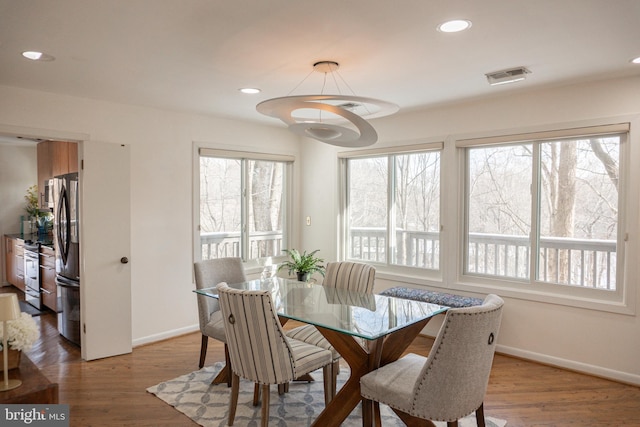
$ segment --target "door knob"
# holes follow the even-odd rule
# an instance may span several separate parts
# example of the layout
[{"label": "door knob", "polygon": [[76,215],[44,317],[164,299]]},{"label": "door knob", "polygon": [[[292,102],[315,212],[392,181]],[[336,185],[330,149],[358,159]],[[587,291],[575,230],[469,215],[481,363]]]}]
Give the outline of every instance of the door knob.
[{"label": "door knob", "polygon": [[123,264],[127,264],[129,261],[127,257],[122,257],[120,260],[121,263]]}]

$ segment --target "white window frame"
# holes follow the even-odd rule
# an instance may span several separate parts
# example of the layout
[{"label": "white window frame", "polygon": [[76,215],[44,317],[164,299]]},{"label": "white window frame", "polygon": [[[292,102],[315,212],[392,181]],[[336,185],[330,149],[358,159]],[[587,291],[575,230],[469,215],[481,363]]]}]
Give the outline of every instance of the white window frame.
[{"label": "white window frame", "polygon": [[[294,156],[279,154],[212,148],[194,143],[193,180],[193,261],[200,261],[202,257],[202,250],[200,240],[200,157],[209,157],[226,158],[240,160],[255,160],[283,162],[285,164],[283,196],[284,211],[283,218],[283,247],[287,247],[292,240],[292,229],[291,222],[293,205],[292,200],[293,192],[293,170]],[[265,258],[247,259],[249,237],[246,231],[246,225],[248,218],[246,201],[243,200],[242,207],[241,254],[245,268],[249,272],[256,272],[258,267],[262,268],[268,262],[275,264],[285,259],[285,255],[273,257],[269,260]],[[242,198],[246,197],[246,168],[243,161],[242,168]]]},{"label": "white window frame", "polygon": [[[640,263],[636,262],[640,254],[639,238],[640,231],[640,168],[630,168],[631,163],[640,161],[640,115],[629,115],[610,118],[593,119],[575,122],[536,126],[525,129],[494,131],[450,135],[442,139],[432,139],[431,144],[439,144],[442,148],[440,160],[441,179],[440,186],[441,195],[440,266],[439,274],[426,274],[426,270],[394,266],[387,264],[377,265],[376,277],[391,285],[404,283],[408,286],[424,286],[445,292],[480,295],[495,293],[506,297],[629,315],[636,315],[636,284],[640,275]],[[601,126],[608,133],[629,130],[627,139],[621,143],[618,242],[617,248],[618,263],[616,284],[617,288],[614,292],[543,283],[534,287],[523,287],[521,282],[496,278],[479,277],[464,274],[465,205],[465,162],[464,147],[481,142],[494,144],[528,140],[534,135],[539,139],[548,138],[561,138],[583,134],[585,127],[595,131]],[[340,162],[339,175],[340,209],[338,250],[340,259],[346,259],[348,225],[346,216],[347,186],[345,160],[354,157],[365,157],[383,153],[399,153],[411,151],[408,147],[420,149],[425,145],[419,144],[407,146],[399,142],[397,146],[366,150],[354,150],[337,154]]]},{"label": "white window frame", "polygon": [[[357,262],[366,262],[384,270],[379,271],[383,278],[386,272],[396,276],[411,277],[420,280],[427,278],[435,280],[442,280],[443,252],[443,241],[440,235],[438,269],[432,269],[400,265],[391,263],[392,248],[395,244],[395,234],[391,231],[396,227],[392,226],[395,220],[394,211],[394,183],[392,171],[394,164],[389,157],[400,155],[436,151],[440,152],[440,190],[442,194],[442,160],[444,143],[441,139],[437,141],[416,143],[393,147],[357,150],[338,153],[340,164],[340,197],[341,211],[339,231],[340,240],[339,251],[341,259]],[[388,157],[387,204],[389,211],[387,215],[386,236],[387,261],[383,263],[366,260],[349,258],[348,253],[349,243],[348,239],[349,233],[348,206],[349,197],[348,190],[348,160],[359,158],[372,158],[374,157]],[[440,203],[440,218],[442,221],[442,203]]]},{"label": "white window frame", "polygon": [[[459,249],[456,258],[455,271],[448,271],[447,277],[456,277],[452,288],[483,293],[495,292],[505,296],[530,300],[625,314],[635,314],[635,286],[629,280],[630,270],[635,268],[629,260],[628,236],[633,225],[627,221],[633,218],[630,209],[637,211],[638,195],[630,187],[633,182],[633,172],[629,166],[633,155],[630,130],[630,117],[624,120],[607,122],[592,126],[570,126],[524,133],[514,133],[452,140],[458,167],[458,196],[457,203],[458,221],[456,245]],[[616,291],[553,284],[535,280],[535,268],[531,265],[531,276],[523,287],[523,281],[506,278],[481,276],[470,273],[465,274],[466,224],[466,148],[487,145],[494,145],[607,134],[628,133],[620,142],[619,200]],[[535,227],[537,220],[535,212],[532,217],[532,233],[538,232]]]}]

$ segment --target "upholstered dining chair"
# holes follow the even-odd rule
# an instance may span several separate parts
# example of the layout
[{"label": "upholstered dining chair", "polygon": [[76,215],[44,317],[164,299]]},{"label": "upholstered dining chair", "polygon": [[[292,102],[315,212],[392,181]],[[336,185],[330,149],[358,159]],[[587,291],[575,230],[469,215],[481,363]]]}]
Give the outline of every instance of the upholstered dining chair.
[{"label": "upholstered dining chair", "polygon": [[483,404],[492,364],[502,316],[503,300],[496,295],[489,294],[480,306],[449,309],[429,354],[425,357],[411,353],[363,376],[360,380],[362,400],[363,417],[373,416],[373,402],[387,404],[409,426],[418,425],[418,420],[426,420],[447,422],[447,427],[458,427],[458,420],[476,411],[477,427],[485,427]]},{"label": "upholstered dining chair", "polygon": [[[332,287],[339,289],[355,290],[365,293],[373,293],[375,278],[375,268],[368,264],[344,261],[342,262],[331,262],[327,264],[323,286]],[[337,381],[337,377],[340,371],[339,360],[340,362],[340,355],[313,325],[305,325],[287,331],[287,336],[304,342],[324,348],[332,352],[332,358],[333,362],[331,366],[324,368],[332,372],[325,372],[325,378],[329,373],[332,380],[331,385],[331,398],[336,395]]]},{"label": "upholstered dining chair", "polygon": [[[240,377],[254,382],[256,386],[253,404],[257,404],[260,388],[262,392],[261,425],[267,427],[269,418],[270,384],[285,384],[300,376],[331,364],[332,359],[330,351],[293,339],[287,338],[279,320],[269,290],[239,290],[231,288],[225,283],[221,283],[217,287],[231,361],[232,381],[228,421],[229,426],[233,425],[238,398]],[[330,379],[325,378],[325,403],[328,403],[329,396],[327,386]]]},{"label": "upholstered dining chair", "polygon": [[[233,257],[229,257],[194,262],[196,289],[215,287],[219,282],[236,283],[247,281],[244,271],[241,258]],[[229,358],[221,312],[219,310],[218,300],[202,295],[197,295],[197,299],[199,316],[199,326],[202,335],[199,368],[203,367],[205,362],[208,344],[208,339],[212,338],[225,343],[225,360],[228,365]],[[230,387],[230,378],[228,384]]]}]

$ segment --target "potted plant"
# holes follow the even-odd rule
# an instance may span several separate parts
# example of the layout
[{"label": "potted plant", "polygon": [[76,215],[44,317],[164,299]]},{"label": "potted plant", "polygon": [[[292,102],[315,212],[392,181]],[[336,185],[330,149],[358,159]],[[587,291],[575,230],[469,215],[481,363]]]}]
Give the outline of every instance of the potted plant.
[{"label": "potted plant", "polygon": [[320,250],[315,250],[308,254],[305,250],[302,254],[297,249],[284,249],[283,251],[289,255],[290,260],[284,262],[278,267],[278,271],[284,268],[288,269],[288,273],[291,274],[295,272],[298,280],[304,282],[308,281],[311,275],[316,272],[320,273],[324,278],[325,268],[322,264],[324,260],[314,255]]},{"label": "potted plant", "polygon": [[33,185],[27,189],[26,195],[24,197],[27,204],[25,210],[28,214],[29,217],[36,218],[40,217],[40,211],[38,203],[38,192],[37,185]]},{"label": "potted plant", "polygon": [[[38,339],[40,335],[38,327],[32,316],[24,312],[22,312],[19,318],[6,322],[7,326],[7,331],[8,357],[9,361],[8,368],[11,369],[15,368],[19,365],[21,352],[24,350],[29,350]],[[0,360],[2,360],[2,351],[5,351],[2,344],[2,340],[0,339]],[[4,332],[3,327],[3,322],[0,322],[0,337],[2,337]],[[1,371],[3,366],[0,366]]]},{"label": "potted plant", "polygon": [[38,189],[36,184],[27,189],[26,195],[24,197],[27,203],[25,210],[28,214],[28,218],[31,222],[31,232],[33,233],[37,230],[38,234],[46,234],[51,222],[51,213],[44,210],[41,210],[38,204]]}]

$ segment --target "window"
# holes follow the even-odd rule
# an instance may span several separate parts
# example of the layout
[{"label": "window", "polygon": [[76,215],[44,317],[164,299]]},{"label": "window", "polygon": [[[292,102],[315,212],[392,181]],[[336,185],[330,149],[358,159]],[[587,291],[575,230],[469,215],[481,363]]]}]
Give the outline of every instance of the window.
[{"label": "window", "polygon": [[438,270],[440,263],[440,150],[443,144],[437,144],[435,149],[429,147],[409,152],[350,158],[345,159],[346,171],[346,204],[347,208],[346,247],[347,258],[399,266]]},{"label": "window", "polygon": [[524,141],[516,137],[511,141],[464,141],[466,157],[466,225],[464,274],[502,278],[529,283],[542,283],[614,291],[617,287],[621,245],[620,232],[620,168],[626,132],[619,132],[614,125],[613,129],[583,129],[584,134],[554,137],[545,133]]},{"label": "window", "polygon": [[246,261],[260,258],[280,256],[288,237],[286,222],[288,207],[289,176],[292,162],[288,158],[279,159],[275,156],[244,153],[219,151],[201,148],[199,158],[199,243],[202,260],[224,257],[241,257]]}]

